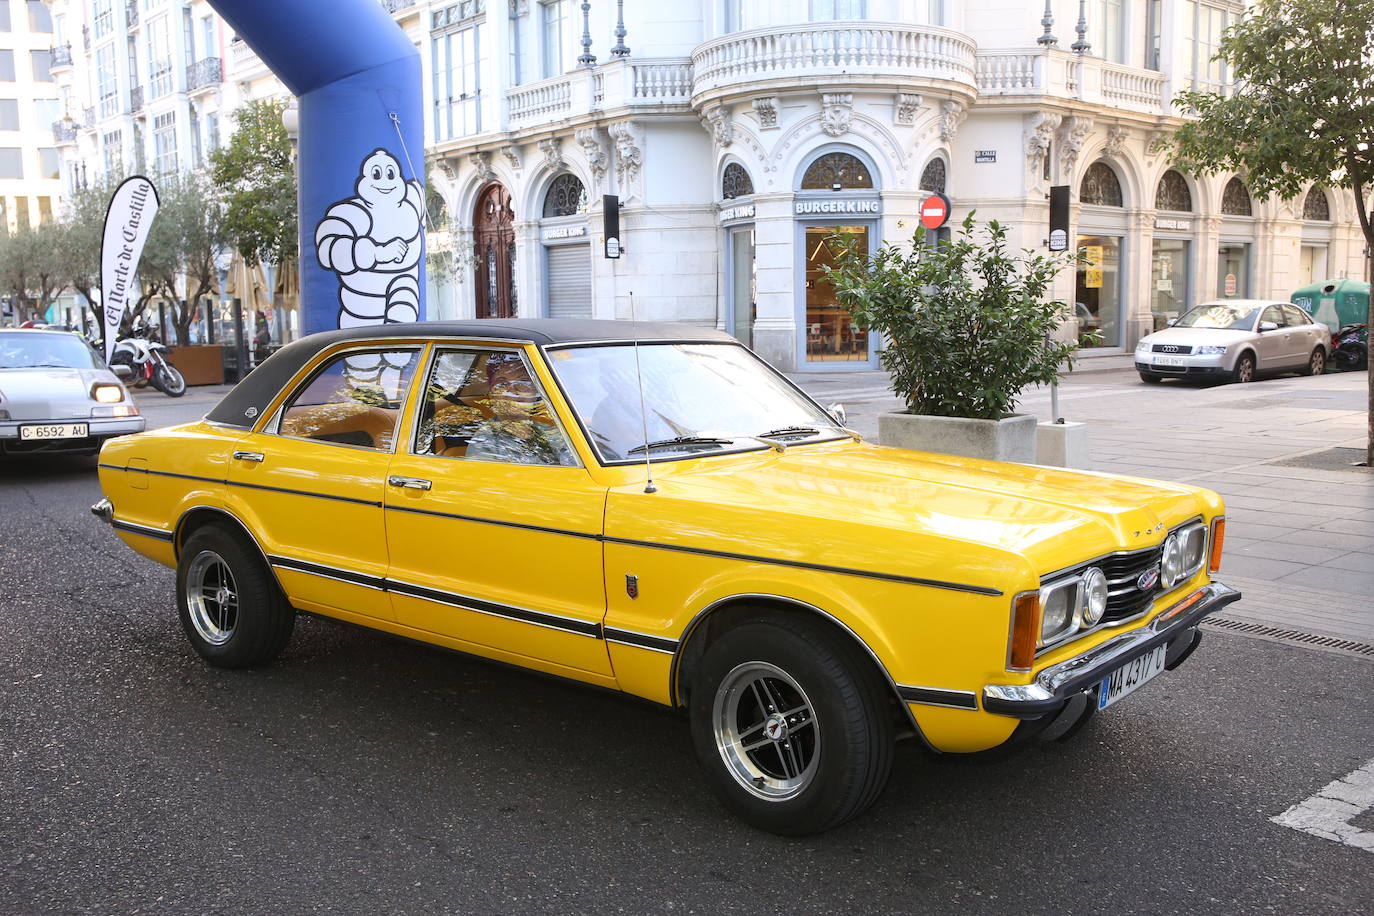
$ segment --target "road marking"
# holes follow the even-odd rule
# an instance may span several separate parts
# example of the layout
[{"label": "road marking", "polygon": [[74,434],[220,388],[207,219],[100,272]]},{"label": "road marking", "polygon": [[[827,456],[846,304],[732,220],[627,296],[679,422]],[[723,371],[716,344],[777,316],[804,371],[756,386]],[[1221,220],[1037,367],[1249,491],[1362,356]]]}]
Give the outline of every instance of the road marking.
[{"label": "road marking", "polygon": [[1374,806],[1374,760],[1370,760],[1361,767],[1347,775],[1330,783],[1316,794],[1271,819],[1273,823],[1374,853],[1374,832],[1359,829],[1349,822]]}]

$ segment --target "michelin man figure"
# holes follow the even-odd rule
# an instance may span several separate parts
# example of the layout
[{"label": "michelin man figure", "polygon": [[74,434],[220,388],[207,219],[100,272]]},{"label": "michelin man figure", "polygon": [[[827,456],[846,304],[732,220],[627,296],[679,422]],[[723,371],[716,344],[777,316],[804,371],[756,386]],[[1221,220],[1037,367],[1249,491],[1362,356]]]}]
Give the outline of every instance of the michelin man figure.
[{"label": "michelin man figure", "polygon": [[380,147],[364,158],[355,187],[356,196],[332,204],[316,228],[317,255],[322,266],[337,273],[340,282],[338,327],[345,328],[365,325],[416,321],[419,315],[418,263],[423,251],[423,192],[417,180],[404,181],[398,160]]}]

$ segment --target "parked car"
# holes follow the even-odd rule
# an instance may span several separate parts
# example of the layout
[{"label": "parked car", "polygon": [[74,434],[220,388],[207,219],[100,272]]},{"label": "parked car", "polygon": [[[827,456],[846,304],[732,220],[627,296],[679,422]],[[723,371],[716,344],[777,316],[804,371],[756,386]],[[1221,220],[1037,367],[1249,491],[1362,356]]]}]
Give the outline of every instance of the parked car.
[{"label": "parked car", "polygon": [[1260,300],[1226,300],[1204,303],[1188,311],[1168,327],[1142,338],[1135,350],[1135,366],[1143,382],[1157,382],[1166,378],[1189,378],[1251,382],[1260,374],[1293,371],[1315,376],[1325,371],[1331,348],[1331,331],[1294,304]]},{"label": "parked car", "polygon": [[119,378],[81,337],[66,331],[18,329],[0,331],[0,455],[71,453],[95,454],[108,438],[144,431],[145,421]]},{"label": "parked car", "polygon": [[1048,728],[1068,729],[1186,659],[1199,641],[1198,622],[1240,595],[1210,578],[1220,562],[1224,525],[1220,496],[1192,486],[881,448],[868,443],[728,335],[692,327],[570,319],[386,325],[320,333],[284,347],[233,389],[204,420],[106,444],[98,466],[105,498],[93,508],[134,551],[177,570],[177,609],[191,645],[210,664],[234,668],[266,664],[288,643],[296,608],[687,709],[698,757],[713,788],[731,809],[761,828],[788,835],[824,831],[860,813],[882,792],[897,737],[913,735],[938,752],[965,753],[1018,744]]}]

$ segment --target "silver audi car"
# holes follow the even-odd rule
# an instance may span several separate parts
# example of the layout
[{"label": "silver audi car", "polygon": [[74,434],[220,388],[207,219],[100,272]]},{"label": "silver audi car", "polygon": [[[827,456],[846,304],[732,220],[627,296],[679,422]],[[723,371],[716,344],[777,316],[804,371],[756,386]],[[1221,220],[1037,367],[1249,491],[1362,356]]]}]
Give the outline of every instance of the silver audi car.
[{"label": "silver audi car", "polygon": [[1142,381],[1154,383],[1166,378],[1214,379],[1250,382],[1262,373],[1295,372],[1313,375],[1324,373],[1331,346],[1330,330],[1293,303],[1265,300],[1239,299],[1201,303],[1161,330],[1144,337],[1135,348],[1134,362]]},{"label": "silver audi car", "polygon": [[26,329],[0,331],[0,456],[66,453],[97,454],[105,438],[144,431],[146,422],[119,378],[81,337],[66,331]]}]

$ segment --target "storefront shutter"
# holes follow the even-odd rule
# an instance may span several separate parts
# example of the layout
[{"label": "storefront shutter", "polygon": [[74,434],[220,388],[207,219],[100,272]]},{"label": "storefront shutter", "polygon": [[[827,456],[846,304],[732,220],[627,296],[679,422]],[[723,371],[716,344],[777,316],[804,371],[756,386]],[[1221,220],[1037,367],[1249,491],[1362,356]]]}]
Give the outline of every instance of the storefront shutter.
[{"label": "storefront shutter", "polygon": [[547,247],[547,282],[548,316],[555,318],[592,318],[590,246],[586,244]]}]

